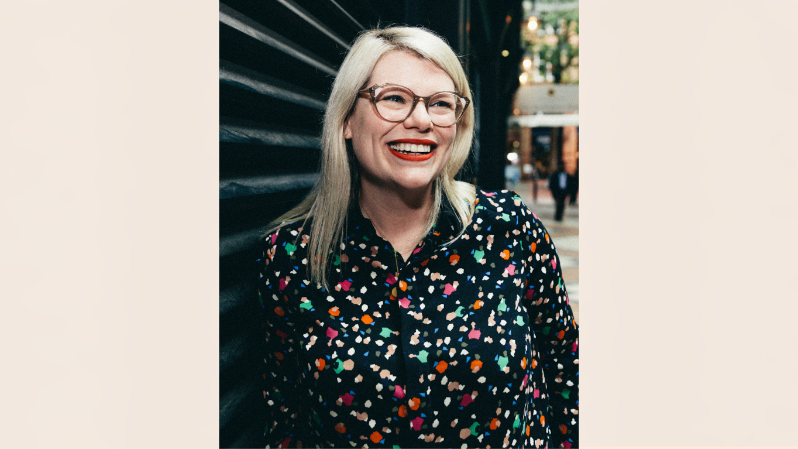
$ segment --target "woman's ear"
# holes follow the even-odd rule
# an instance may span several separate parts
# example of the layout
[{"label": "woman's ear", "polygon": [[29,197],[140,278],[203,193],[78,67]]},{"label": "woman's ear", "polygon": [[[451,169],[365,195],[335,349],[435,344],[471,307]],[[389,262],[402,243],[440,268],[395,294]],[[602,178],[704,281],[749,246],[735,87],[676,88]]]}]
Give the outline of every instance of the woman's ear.
[{"label": "woman's ear", "polygon": [[347,139],[352,139],[353,135],[349,123],[350,117],[346,117],[348,118],[345,120],[344,129],[344,138]]}]

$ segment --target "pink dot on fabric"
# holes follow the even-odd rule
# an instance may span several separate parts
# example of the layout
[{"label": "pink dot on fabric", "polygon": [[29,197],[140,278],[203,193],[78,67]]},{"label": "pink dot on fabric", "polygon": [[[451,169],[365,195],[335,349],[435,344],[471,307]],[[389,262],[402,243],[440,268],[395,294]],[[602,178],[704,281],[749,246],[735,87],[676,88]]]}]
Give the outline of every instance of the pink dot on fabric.
[{"label": "pink dot on fabric", "polygon": [[348,393],[345,394],[338,397],[348,406],[351,405],[354,397],[352,394]]},{"label": "pink dot on fabric", "polygon": [[530,299],[531,300],[534,294],[534,288],[530,288],[530,289],[526,291],[525,296],[526,299]]},{"label": "pink dot on fabric", "polygon": [[389,274],[387,277],[386,281],[389,285],[394,283],[396,282],[396,278],[393,273],[389,273]]},{"label": "pink dot on fabric", "polygon": [[278,233],[275,233],[271,235],[271,243],[273,246],[276,242],[278,235]]},{"label": "pink dot on fabric", "polygon": [[571,443],[566,441],[567,442],[563,442],[563,444],[564,448],[569,449],[573,446],[572,445]]},{"label": "pink dot on fabric", "polygon": [[403,298],[399,300],[399,302],[402,308],[408,308],[410,302],[407,298]]},{"label": "pink dot on fabric", "polygon": [[404,397],[405,397],[405,393],[401,386],[397,385],[396,385],[394,393],[394,396],[400,399]]},{"label": "pink dot on fabric", "polygon": [[522,386],[525,387],[526,387],[528,378],[529,376],[530,375],[526,374],[522,382]]},{"label": "pink dot on fabric", "polygon": [[338,331],[328,327],[328,328],[326,332],[327,337],[331,338],[332,339],[336,338],[338,335]]},{"label": "pink dot on fabric", "polygon": [[515,265],[511,264],[506,268],[506,270],[510,276],[515,274]]},{"label": "pink dot on fabric", "polygon": [[445,286],[444,290],[444,294],[448,295],[455,291],[457,289],[452,284],[448,283]]},{"label": "pink dot on fabric", "polygon": [[415,249],[412,254],[416,254],[421,251],[421,249],[423,248],[419,247]]},{"label": "pink dot on fabric", "polygon": [[352,283],[350,281],[346,280],[338,283],[339,286],[345,291],[349,291],[349,289]]},{"label": "pink dot on fabric", "polygon": [[479,339],[482,332],[477,329],[473,329],[469,332],[468,337],[470,339]]},{"label": "pink dot on fabric", "polygon": [[551,265],[552,263],[552,267],[555,271],[557,266],[556,260],[555,258],[552,258]]},{"label": "pink dot on fabric", "polygon": [[535,389],[533,393],[533,398],[538,398],[539,396],[539,389]]},{"label": "pink dot on fabric", "polygon": [[460,406],[464,407],[475,401],[474,400],[470,394],[466,394],[463,398],[460,404]]},{"label": "pink dot on fabric", "polygon": [[496,193],[494,192],[482,192],[486,197],[490,197],[496,195]]},{"label": "pink dot on fabric", "polygon": [[572,348],[572,352],[575,352],[577,350],[578,346],[578,342],[575,341],[573,344]]},{"label": "pink dot on fabric", "polygon": [[411,424],[413,428],[413,429],[417,431],[421,429],[421,426],[424,420],[424,419],[420,417],[414,418],[416,419],[411,420]]},{"label": "pink dot on fabric", "polygon": [[281,291],[285,289],[287,285],[287,283],[285,280],[285,278],[280,278],[279,281],[279,290]]}]

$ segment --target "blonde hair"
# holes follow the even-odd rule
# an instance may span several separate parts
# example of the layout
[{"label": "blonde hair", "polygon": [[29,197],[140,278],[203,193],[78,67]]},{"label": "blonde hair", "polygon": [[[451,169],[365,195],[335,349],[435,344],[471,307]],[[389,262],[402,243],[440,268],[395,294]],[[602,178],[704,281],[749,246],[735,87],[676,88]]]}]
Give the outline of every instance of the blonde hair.
[{"label": "blonde hair", "polygon": [[[354,107],[358,91],[365,87],[378,60],[389,52],[404,51],[431,62],[446,72],[453,80],[456,92],[471,99],[471,92],[459,59],[443,39],[426,29],[411,27],[392,27],[365,31],[358,36],[344,60],[335,79],[325,112],[321,142],[322,153],[320,175],[308,196],[297,206],[272,222],[267,233],[272,232],[284,224],[312,218],[312,227],[308,246],[309,280],[327,288],[327,273],[333,253],[341,250],[345,231],[346,216],[351,203],[357,200],[356,189],[359,178],[356,160],[347,147],[344,135],[345,122]],[[444,204],[443,197],[446,196],[463,225],[462,233],[471,219],[475,190],[474,185],[454,180],[455,176],[466,161],[472,146],[474,126],[474,107],[468,107],[456,125],[456,133],[449,161],[435,182],[433,209],[421,238],[432,229]]]}]

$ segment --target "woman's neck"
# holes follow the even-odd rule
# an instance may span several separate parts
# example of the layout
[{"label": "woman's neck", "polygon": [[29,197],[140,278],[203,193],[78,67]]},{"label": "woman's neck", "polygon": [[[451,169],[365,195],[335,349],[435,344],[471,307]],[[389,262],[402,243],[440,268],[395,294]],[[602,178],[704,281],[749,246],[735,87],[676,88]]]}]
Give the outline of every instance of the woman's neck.
[{"label": "woman's neck", "polygon": [[389,241],[396,250],[406,261],[421,239],[433,207],[434,202],[432,186],[429,186],[422,191],[415,191],[411,192],[381,188],[364,182],[361,186],[360,197],[360,208],[371,221],[382,238]]}]

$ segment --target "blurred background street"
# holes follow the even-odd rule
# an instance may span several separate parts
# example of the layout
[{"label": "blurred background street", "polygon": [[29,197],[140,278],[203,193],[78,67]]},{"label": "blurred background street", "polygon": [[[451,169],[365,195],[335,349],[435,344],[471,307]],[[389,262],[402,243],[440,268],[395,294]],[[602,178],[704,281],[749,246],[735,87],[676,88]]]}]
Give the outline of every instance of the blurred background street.
[{"label": "blurred background street", "polygon": [[571,306],[575,314],[575,318],[579,323],[579,212],[578,203],[566,205],[562,222],[555,221],[555,204],[551,191],[547,189],[545,180],[538,180],[537,201],[534,200],[533,189],[533,181],[529,181],[521,181],[513,185],[511,182],[507,182],[507,189],[516,191],[525,203],[540,219],[553,239],[562,267],[562,273]]}]

